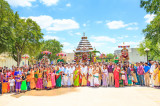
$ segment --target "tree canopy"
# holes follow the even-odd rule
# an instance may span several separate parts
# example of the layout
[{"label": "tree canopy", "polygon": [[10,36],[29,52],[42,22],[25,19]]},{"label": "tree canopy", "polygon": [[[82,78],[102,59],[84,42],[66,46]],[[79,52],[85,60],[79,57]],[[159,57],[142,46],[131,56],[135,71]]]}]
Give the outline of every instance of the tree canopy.
[{"label": "tree canopy", "polygon": [[160,0],[141,0],[141,5],[139,5],[145,9],[147,13],[156,14],[159,12],[160,12]]},{"label": "tree canopy", "polygon": [[0,52],[1,53],[5,51],[7,51],[7,50],[12,39],[12,27],[11,27],[13,23],[14,14],[8,3],[4,0],[0,0],[0,49],[1,47]]},{"label": "tree canopy", "polygon": [[[58,41],[54,39],[55,40],[49,40],[43,41],[43,47],[42,45],[41,51],[48,51],[52,53],[53,54],[49,55],[48,56],[51,61],[58,58],[56,55],[56,54],[61,52],[62,50],[63,45]],[[41,59],[43,55],[44,54],[39,53],[38,57],[36,58]]]},{"label": "tree canopy", "polygon": [[154,60],[158,59],[159,61],[160,53],[160,20],[159,22],[160,18],[160,0],[141,0],[141,7],[143,7],[146,11],[148,13],[153,14],[151,13],[156,14],[155,19],[154,17],[153,21],[149,22],[151,23],[147,25],[145,29],[143,29],[143,32],[145,36],[145,40],[140,44],[139,52],[140,50],[141,55],[145,54],[144,50],[145,48],[149,48],[150,49],[149,54],[150,57],[149,58]]}]

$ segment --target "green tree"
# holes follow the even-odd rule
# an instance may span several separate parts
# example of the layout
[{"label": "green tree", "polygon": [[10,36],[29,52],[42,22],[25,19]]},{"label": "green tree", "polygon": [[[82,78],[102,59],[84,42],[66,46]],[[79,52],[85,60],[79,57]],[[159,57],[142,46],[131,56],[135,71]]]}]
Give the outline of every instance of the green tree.
[{"label": "green tree", "polygon": [[[57,58],[56,54],[61,52],[62,50],[63,45],[58,41],[54,39],[55,40],[49,40],[43,41],[43,46],[41,50],[41,52],[44,51],[49,51],[53,54],[49,55],[48,56],[51,61],[57,59],[58,57]],[[43,54],[39,53],[40,54],[36,57],[39,59],[41,59],[43,56]]]},{"label": "green tree", "polygon": [[113,61],[114,57],[114,54],[110,53],[105,56],[107,56],[106,59],[107,57],[107,62],[112,61]]},{"label": "green tree", "polygon": [[34,54],[36,55],[37,52],[39,52],[41,43],[40,41],[43,39],[43,34],[41,32],[40,26],[35,22],[30,19],[20,19],[18,13],[16,12],[15,14],[13,26],[12,27],[13,29],[12,34],[13,32],[13,37],[11,45],[9,49],[9,52],[14,59],[17,63],[17,66],[21,65],[20,64],[22,55],[26,54],[27,52],[30,56]]},{"label": "green tree", "polygon": [[0,53],[7,51],[10,43],[11,43],[12,37],[12,27],[11,27],[13,23],[13,20],[14,14],[8,3],[4,0],[0,0],[0,46],[1,50],[0,48]]},{"label": "green tree", "polygon": [[139,52],[142,54],[140,55],[144,55],[145,54],[144,50],[145,48],[149,48],[150,49],[149,54],[150,57],[148,58],[155,60],[159,59],[160,55],[159,52],[160,54],[160,21],[159,23],[160,17],[160,0],[141,0],[141,7],[143,7],[146,11],[148,13],[153,14],[151,13],[155,14],[156,14],[156,15],[153,21],[149,22],[151,23],[147,25],[146,29],[143,30],[144,36],[145,34],[145,39],[140,45]]},{"label": "green tree", "polygon": [[139,5],[145,9],[147,13],[150,13],[153,14],[151,13],[156,14],[159,12],[160,12],[160,0],[141,0],[141,5]]},{"label": "green tree", "polygon": [[144,50],[145,48],[149,48],[150,49],[149,54],[149,59],[154,60],[160,60],[159,58],[160,56],[159,52],[160,54],[160,48],[158,51],[159,46],[158,48],[158,45],[153,45],[151,41],[149,39],[145,39],[144,41],[140,43],[138,50],[141,56],[142,55],[146,55],[146,52]]},{"label": "green tree", "polygon": [[153,19],[155,20],[151,21],[151,23],[147,25],[147,28],[143,30],[144,35],[145,33],[145,38],[151,40],[152,44],[156,45],[158,43],[159,45],[160,41],[160,21],[159,23],[160,18],[160,14],[159,14]]}]

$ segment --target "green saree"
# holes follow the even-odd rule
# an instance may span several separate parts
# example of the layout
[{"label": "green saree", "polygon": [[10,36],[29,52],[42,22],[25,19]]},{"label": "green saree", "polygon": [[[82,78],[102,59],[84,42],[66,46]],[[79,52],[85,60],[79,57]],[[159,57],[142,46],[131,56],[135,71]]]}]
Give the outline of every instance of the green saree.
[{"label": "green saree", "polygon": [[62,72],[60,70],[56,72],[56,87],[61,87],[61,75],[58,73]]},{"label": "green saree", "polygon": [[74,73],[73,80],[74,78],[74,86],[79,86],[79,73],[78,75],[79,70],[75,70]]}]

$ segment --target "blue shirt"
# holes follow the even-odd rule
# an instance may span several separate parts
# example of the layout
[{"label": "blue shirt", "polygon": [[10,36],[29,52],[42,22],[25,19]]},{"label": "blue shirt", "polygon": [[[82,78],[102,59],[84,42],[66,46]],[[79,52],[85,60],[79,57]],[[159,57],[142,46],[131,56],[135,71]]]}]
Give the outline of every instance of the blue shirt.
[{"label": "blue shirt", "polygon": [[14,75],[16,76],[19,75],[17,74],[22,75],[22,72],[20,71],[15,71]]},{"label": "blue shirt", "polygon": [[149,71],[147,70],[150,70],[150,67],[148,66],[144,66],[144,69],[145,73]]}]

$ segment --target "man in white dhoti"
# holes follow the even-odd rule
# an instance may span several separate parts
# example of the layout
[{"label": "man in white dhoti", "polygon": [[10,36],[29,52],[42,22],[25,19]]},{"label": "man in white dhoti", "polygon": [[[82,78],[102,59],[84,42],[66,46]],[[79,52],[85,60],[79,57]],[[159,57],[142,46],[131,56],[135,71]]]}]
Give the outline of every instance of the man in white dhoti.
[{"label": "man in white dhoti", "polygon": [[71,87],[74,83],[73,82],[73,76],[74,68],[71,64],[71,66],[69,70],[69,76],[71,84]]},{"label": "man in white dhoti", "polygon": [[90,86],[93,87],[94,86],[94,82],[92,81],[94,81],[93,76],[93,69],[92,65],[90,65],[88,73],[89,75],[88,79],[90,83]]},{"label": "man in white dhoti", "polygon": [[150,79],[151,83],[151,87],[155,87],[154,86],[153,73],[155,69],[155,64],[153,60],[151,63],[152,64],[150,69],[151,81]]},{"label": "man in white dhoti", "polygon": [[68,70],[65,64],[63,71],[63,82],[64,86],[67,86],[68,82]]}]

